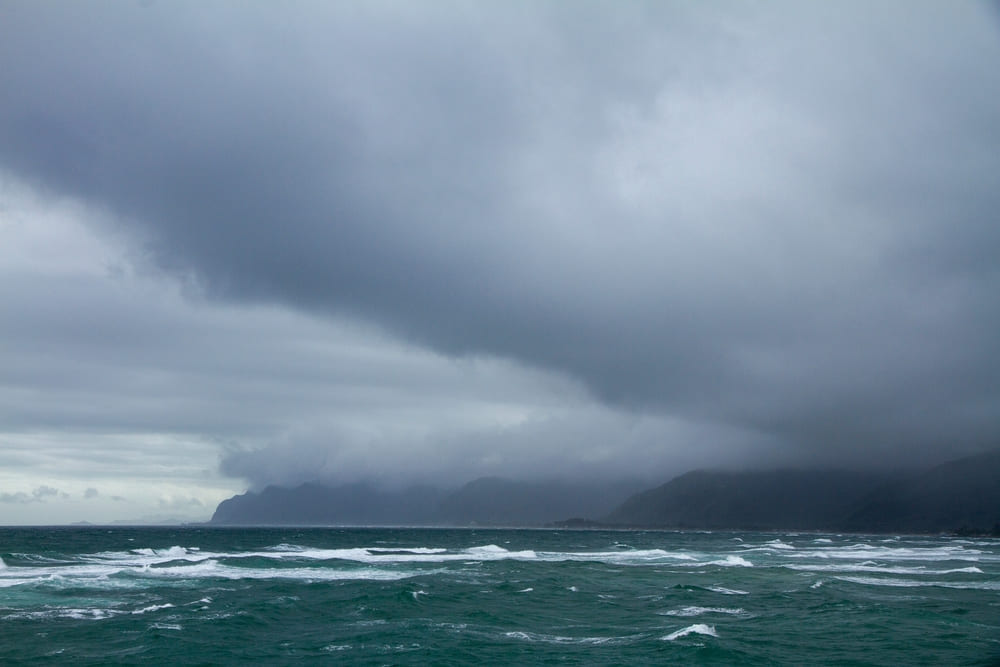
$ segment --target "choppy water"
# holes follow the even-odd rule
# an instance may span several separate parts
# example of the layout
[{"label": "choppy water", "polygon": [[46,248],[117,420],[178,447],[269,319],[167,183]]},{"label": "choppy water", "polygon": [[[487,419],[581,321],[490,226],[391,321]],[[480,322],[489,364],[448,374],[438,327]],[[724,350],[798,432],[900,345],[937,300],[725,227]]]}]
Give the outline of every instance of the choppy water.
[{"label": "choppy water", "polygon": [[310,657],[351,664],[638,664],[670,661],[726,664],[1000,664],[1000,540],[872,537],[803,534],[404,529],[0,528],[0,662],[98,664],[150,661],[180,663],[289,662]]}]

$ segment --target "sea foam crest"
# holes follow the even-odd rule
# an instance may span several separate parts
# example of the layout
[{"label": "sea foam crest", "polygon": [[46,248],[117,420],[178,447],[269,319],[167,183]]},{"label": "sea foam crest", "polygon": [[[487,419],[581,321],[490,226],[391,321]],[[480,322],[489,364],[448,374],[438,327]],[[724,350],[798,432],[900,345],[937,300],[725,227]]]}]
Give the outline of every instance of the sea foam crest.
[{"label": "sea foam crest", "polygon": [[571,644],[598,645],[612,643],[618,643],[626,638],[606,637],[573,637],[539,633],[520,631],[511,631],[503,633],[504,637],[523,641],[556,644]]},{"label": "sea foam crest", "polygon": [[890,574],[927,575],[953,574],[957,573],[982,574],[982,570],[974,566],[938,570],[928,569],[924,566],[908,567],[903,566],[883,565],[870,561],[857,564],[848,563],[844,564],[837,563],[827,564],[786,564],[782,566],[789,570],[815,572],[860,572]]},{"label": "sea foam crest", "polygon": [[740,615],[745,613],[744,609],[740,608],[707,607],[693,606],[688,606],[680,609],[672,610],[663,613],[664,615],[678,617],[690,617],[699,616],[705,614],[717,614]]},{"label": "sea foam crest", "polygon": [[794,546],[784,542],[779,539],[775,539],[764,543],[769,547],[773,549],[789,550],[793,550],[796,548]]},{"label": "sea foam crest", "polygon": [[715,627],[704,624],[693,624],[662,637],[664,641],[673,641],[679,638],[692,634],[699,634],[714,637],[718,637]]},{"label": "sea foam crest", "polygon": [[753,567],[753,563],[737,555],[727,555],[724,560],[717,560],[704,563],[706,565],[710,565],[726,567]]},{"label": "sea foam crest", "polygon": [[836,578],[843,581],[864,585],[895,587],[933,587],[970,590],[1000,590],[1000,581],[970,582],[926,581],[894,578],[866,577],[842,576]]},{"label": "sea foam crest", "polygon": [[788,558],[822,558],[852,560],[927,561],[945,561],[949,560],[978,561],[983,557],[983,552],[977,549],[967,549],[961,545],[949,546],[915,546],[911,547],[874,545],[860,543],[842,547],[824,547],[787,553]]}]

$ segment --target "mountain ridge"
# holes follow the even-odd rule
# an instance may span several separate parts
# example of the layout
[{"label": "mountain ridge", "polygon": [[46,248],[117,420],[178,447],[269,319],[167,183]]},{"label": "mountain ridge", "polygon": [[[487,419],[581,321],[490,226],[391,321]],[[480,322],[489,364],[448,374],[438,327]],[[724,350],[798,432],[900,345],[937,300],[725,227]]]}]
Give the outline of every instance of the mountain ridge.
[{"label": "mountain ridge", "polygon": [[951,461],[910,473],[888,473],[827,470],[789,470],[744,472],[692,471],[630,498],[612,512],[596,521],[595,525],[690,529],[824,530],[846,532],[945,533],[1000,534],[1000,449]]},{"label": "mountain ridge", "polygon": [[220,502],[209,525],[331,525],[532,526],[675,529],[819,530],[840,532],[1000,534],[1000,449],[907,473],[839,470],[689,471],[653,488],[644,488],[636,481],[603,482],[517,481],[494,477],[479,478],[449,492],[428,485],[387,492],[365,482],[331,486],[312,481],[294,488],[270,486],[258,492],[249,491]]}]

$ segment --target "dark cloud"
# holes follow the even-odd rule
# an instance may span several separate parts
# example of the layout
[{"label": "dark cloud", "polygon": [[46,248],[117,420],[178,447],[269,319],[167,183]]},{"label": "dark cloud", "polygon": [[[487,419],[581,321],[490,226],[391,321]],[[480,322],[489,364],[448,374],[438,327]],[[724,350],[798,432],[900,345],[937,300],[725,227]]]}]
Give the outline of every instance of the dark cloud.
[{"label": "dark cloud", "polygon": [[1000,246],[1000,134],[995,130],[1000,87],[998,31],[985,6],[936,4],[723,6],[591,3],[294,5],[184,3],[55,5],[24,3],[5,7],[0,36],[0,155],[3,167],[52,193],[80,197],[99,207],[157,264],[220,300],[285,304],[312,312],[371,321],[403,339],[448,355],[494,355],[574,377],[615,410],[731,428],[825,457],[978,448],[997,443],[1000,412],[1000,275],[995,258]]}]

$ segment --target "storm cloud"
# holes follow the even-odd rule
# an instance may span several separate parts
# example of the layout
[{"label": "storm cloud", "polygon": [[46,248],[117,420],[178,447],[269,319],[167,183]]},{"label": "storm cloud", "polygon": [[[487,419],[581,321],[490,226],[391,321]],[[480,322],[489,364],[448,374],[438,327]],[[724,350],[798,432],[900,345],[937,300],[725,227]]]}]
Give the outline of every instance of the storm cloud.
[{"label": "storm cloud", "polygon": [[[260,448],[227,453],[222,470],[261,483],[300,480],[324,465],[374,476],[403,451],[407,470],[423,465],[476,474],[466,448],[507,454],[511,469],[580,461],[591,448],[625,446],[615,472],[637,470],[661,447],[678,461],[723,460],[752,449],[826,461],[883,461],[901,454],[932,459],[997,445],[1000,419],[1000,130],[1000,30],[990,5],[973,3],[719,4],[670,3],[179,3],[6,4],[0,30],[0,166],[46,197],[70,197],[92,208],[95,232],[123,239],[135,259],[216,304],[293,310],[305,316],[375,328],[393,342],[445,359],[483,359],[580,384],[585,390],[575,407],[491,438],[449,427],[381,436],[381,458],[343,454],[374,447],[339,424],[296,427]],[[240,420],[294,418],[250,409],[218,411],[232,420],[231,437],[241,438]],[[637,420],[651,426],[640,447],[623,424]],[[572,424],[597,423],[595,437],[573,436]],[[324,442],[345,444],[331,460]]]}]

